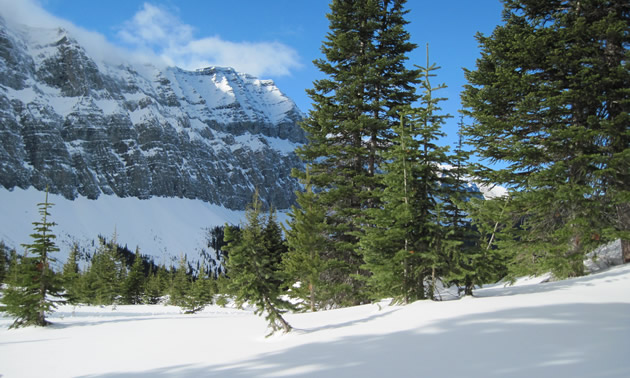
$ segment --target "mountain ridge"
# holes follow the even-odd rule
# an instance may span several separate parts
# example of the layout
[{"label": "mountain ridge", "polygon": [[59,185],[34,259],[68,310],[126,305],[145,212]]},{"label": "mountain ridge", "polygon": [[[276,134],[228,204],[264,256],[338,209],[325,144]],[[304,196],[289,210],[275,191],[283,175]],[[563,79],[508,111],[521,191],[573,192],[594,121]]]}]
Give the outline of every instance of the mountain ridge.
[{"label": "mountain ridge", "polygon": [[289,173],[302,165],[293,150],[307,139],[298,124],[304,116],[296,105],[277,88],[271,80],[261,80],[230,68],[212,67],[190,72],[173,66],[163,69],[150,65],[114,64],[93,59],[67,30],[25,27],[11,27],[0,17],[0,160],[0,184],[7,189],[34,187],[41,190],[48,186],[50,191],[71,199],[81,196],[94,199],[103,194],[145,199],[153,196],[198,199],[239,211],[246,207],[256,189],[265,203],[281,209],[291,207],[300,184]]}]

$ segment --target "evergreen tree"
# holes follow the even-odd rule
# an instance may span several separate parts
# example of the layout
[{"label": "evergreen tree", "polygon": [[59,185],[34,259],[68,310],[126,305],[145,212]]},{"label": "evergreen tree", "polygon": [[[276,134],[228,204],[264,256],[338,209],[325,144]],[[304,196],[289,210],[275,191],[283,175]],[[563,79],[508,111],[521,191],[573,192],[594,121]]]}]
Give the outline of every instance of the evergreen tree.
[{"label": "evergreen tree", "polygon": [[326,295],[324,285],[322,281],[322,275],[326,268],[326,264],[321,257],[325,250],[326,241],[325,230],[325,214],[322,208],[317,205],[310,181],[309,168],[307,167],[305,180],[303,182],[305,186],[305,192],[296,192],[298,207],[294,206],[289,214],[291,219],[288,229],[284,229],[287,236],[288,251],[284,256],[282,263],[284,272],[291,286],[289,294],[293,297],[303,300],[312,311],[316,311],[316,304],[321,304]]},{"label": "evergreen tree", "polygon": [[269,260],[269,266],[274,269],[273,280],[272,284],[276,286],[281,290],[285,289],[285,280],[281,265],[283,257],[287,252],[288,250],[286,243],[283,239],[282,231],[277,219],[276,214],[272,207],[267,217],[262,236],[265,250]]},{"label": "evergreen tree", "polygon": [[152,269],[149,270],[149,274],[145,279],[143,298],[144,303],[151,304],[158,304],[162,298],[169,290],[171,286],[170,277],[169,273],[164,265],[156,266],[152,263]]},{"label": "evergreen tree", "polygon": [[145,289],[143,295],[143,301],[148,304],[157,304],[160,300],[164,293],[162,289],[160,284],[160,280],[157,273],[151,272],[146,279]]},{"label": "evergreen tree", "polygon": [[186,313],[195,313],[204,309],[207,305],[212,303],[213,297],[215,291],[213,287],[212,282],[206,271],[205,264],[202,264],[198,275],[195,281],[191,285],[188,293],[182,302],[182,307]]},{"label": "evergreen tree", "polygon": [[122,285],[122,299],[124,304],[141,304],[143,301],[143,296],[145,288],[145,279],[143,261],[142,255],[140,253],[138,248],[136,248],[135,258],[133,264]]},{"label": "evergreen tree", "polygon": [[0,240],[0,288],[3,282],[4,283],[7,278],[8,273],[9,261],[8,249],[2,240],[1,242]]},{"label": "evergreen tree", "polygon": [[188,272],[188,265],[185,254],[180,257],[178,266],[175,272],[169,294],[170,294],[169,302],[171,305],[183,307],[185,306],[185,300],[189,293],[191,285]]},{"label": "evergreen tree", "polygon": [[24,244],[26,251],[15,268],[15,279],[10,281],[9,287],[5,290],[2,299],[3,305],[0,310],[16,318],[11,328],[30,325],[45,326],[49,324],[45,317],[47,313],[52,311],[56,308],[58,300],[51,298],[60,295],[60,285],[51,267],[51,263],[55,261],[51,254],[60,251],[54,241],[56,237],[52,232],[52,227],[57,224],[49,221],[50,215],[49,211],[53,204],[48,201],[48,193],[46,189],[45,202],[38,204],[41,221],[33,223],[35,232],[30,236],[33,240],[32,244]]},{"label": "evergreen tree", "polygon": [[[489,262],[485,258],[489,255],[484,252],[481,243],[481,235],[471,222],[469,215],[466,211],[467,203],[474,198],[481,199],[482,195],[469,191],[470,168],[468,161],[470,153],[464,150],[463,136],[458,132],[459,138],[453,154],[450,158],[452,166],[448,169],[448,173],[445,177],[445,196],[443,210],[444,214],[445,240],[445,253],[448,267],[443,279],[450,284],[454,284],[464,291],[464,295],[472,295],[474,287],[486,283],[489,277],[486,273],[489,267]],[[463,126],[463,116],[460,122],[460,131]],[[495,264],[490,266],[497,268]]]},{"label": "evergreen tree", "polygon": [[321,48],[325,58],[314,61],[316,66],[327,78],[315,81],[314,86],[308,93],[313,101],[313,109],[302,125],[309,138],[308,143],[296,151],[311,168],[311,180],[318,197],[317,203],[326,214],[327,249],[321,256],[323,260],[332,262],[322,277],[331,289],[328,293],[331,301],[338,305],[356,304],[366,300],[361,277],[367,274],[361,267],[363,262],[357,248],[365,221],[365,209],[377,207],[376,196],[380,185],[377,173],[383,162],[380,152],[388,148],[392,140],[391,128],[397,123],[397,109],[416,100],[414,85],[418,73],[405,67],[407,56],[415,47],[404,27],[408,23],[405,19],[404,0],[333,0],[330,6],[330,31]]},{"label": "evergreen tree", "polygon": [[18,278],[18,271],[19,261],[20,257],[15,249],[11,249],[9,254],[8,268],[5,283],[9,284],[17,282]]},{"label": "evergreen tree", "polygon": [[478,153],[489,162],[502,162],[505,168],[480,167],[476,174],[490,183],[497,183],[513,188],[510,206],[520,212],[524,221],[519,234],[519,250],[529,256],[522,261],[533,261],[538,269],[551,269],[558,277],[582,275],[584,252],[607,239],[621,237],[625,248],[630,247],[630,149],[630,130],[628,126],[630,110],[630,74],[628,54],[630,43],[630,4],[624,0],[595,0],[589,1],[567,0],[504,0],[504,24],[497,27],[491,36],[477,35],[483,51],[475,70],[465,72],[469,83],[462,95],[463,102],[476,122],[464,129]]},{"label": "evergreen tree", "polygon": [[290,331],[291,327],[282,316],[282,312],[291,307],[288,302],[280,298],[282,291],[282,274],[276,252],[267,249],[273,244],[269,239],[265,240],[265,231],[271,228],[269,224],[276,221],[271,217],[266,219],[261,213],[261,204],[256,191],[252,203],[246,211],[247,224],[239,231],[227,225],[225,229],[225,239],[228,244],[226,248],[228,255],[227,266],[230,278],[229,283],[231,292],[235,294],[237,303],[242,304],[247,301],[255,305],[257,314],[266,313],[266,318],[273,333],[281,328],[286,332]]},{"label": "evergreen tree", "polygon": [[475,232],[479,234],[478,252],[475,256],[476,266],[474,273],[481,283],[496,282],[501,279],[525,275],[536,270],[529,267],[522,269],[511,268],[511,275],[507,268],[511,266],[522,266],[522,262],[515,264],[514,262],[519,260],[518,231],[522,222],[522,218],[518,212],[510,206],[510,198],[506,196],[489,199],[473,198],[462,205],[474,224]]},{"label": "evergreen tree", "polygon": [[74,243],[71,249],[67,260],[63,267],[61,278],[65,291],[65,295],[68,301],[69,302],[75,304],[79,302],[81,297],[80,290],[80,274],[78,262],[79,256],[79,248],[78,244]]},{"label": "evergreen tree", "polygon": [[158,267],[156,275],[157,278],[160,286],[160,289],[163,294],[167,293],[172,285],[172,277],[165,265],[164,266],[163,264]]},{"label": "evergreen tree", "polygon": [[82,297],[85,302],[98,305],[108,305],[115,304],[121,293],[121,285],[126,275],[125,267],[119,256],[116,235],[115,233],[113,239],[109,244],[103,237],[99,238],[99,245],[98,249],[92,258],[91,264],[85,274],[82,286]]},{"label": "evergreen tree", "polygon": [[[438,67],[429,64],[427,48],[427,67],[420,67],[422,94],[420,107],[401,111],[400,122],[394,129],[396,137],[388,150],[382,153],[385,160],[383,180],[385,188],[380,194],[381,207],[369,210],[369,226],[360,244],[365,258],[365,266],[372,274],[368,281],[373,290],[372,295],[377,298],[390,296],[406,302],[426,298],[427,293],[431,299],[436,278],[444,267],[443,239],[444,235],[439,219],[438,204],[444,200],[444,187],[445,177],[448,173],[443,166],[448,163],[447,148],[438,146],[435,141],[442,135],[441,127],[448,115],[440,115],[439,103],[442,99],[433,94],[444,85],[432,86],[430,79]],[[425,288],[425,281],[430,278],[430,284]]]}]

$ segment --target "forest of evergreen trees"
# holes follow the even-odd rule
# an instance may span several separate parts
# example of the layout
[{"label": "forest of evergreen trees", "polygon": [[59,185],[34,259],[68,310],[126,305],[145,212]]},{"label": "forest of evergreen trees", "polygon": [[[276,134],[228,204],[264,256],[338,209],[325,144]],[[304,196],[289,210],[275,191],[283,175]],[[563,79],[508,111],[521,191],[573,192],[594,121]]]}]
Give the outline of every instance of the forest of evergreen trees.
[{"label": "forest of evergreen trees", "polygon": [[[322,44],[323,57],[313,62],[325,77],[315,81],[308,91],[313,107],[303,123],[309,142],[297,149],[306,169],[294,172],[303,185],[284,232],[272,209],[266,213],[256,195],[246,214],[246,224],[212,229],[207,240],[220,266],[201,264],[194,270],[182,256],[177,267],[156,266],[137,250],[133,253],[103,238],[89,257],[76,245],[61,272],[53,272],[49,265],[56,250],[47,200],[40,207],[43,221],[36,223],[32,241],[23,255],[0,244],[0,278],[5,285],[2,309],[17,318],[16,324],[45,324],[44,313],[55,308],[54,298],[72,303],[113,304],[157,303],[168,295],[168,302],[193,313],[214,300],[224,303],[229,295],[238,303],[251,302],[266,316],[273,329],[291,330],[281,314],[286,311],[326,309],[391,298],[400,303],[439,298],[438,288],[455,285],[469,296],[477,286],[504,278],[551,271],[557,278],[582,275],[584,254],[603,242],[621,238],[625,256],[630,252],[630,3],[622,0],[504,0],[503,23],[490,35],[477,35],[481,50],[475,69],[465,70],[468,83],[462,93],[459,142],[452,150],[437,143],[449,114],[442,113],[438,64],[431,62],[427,45],[425,62],[409,62],[408,55],[418,47],[409,40],[404,0],[332,0],[329,16],[330,30]],[[473,178],[484,184],[505,186],[510,194],[487,200],[470,190],[468,181]],[[479,161],[470,161],[473,150]]]}]

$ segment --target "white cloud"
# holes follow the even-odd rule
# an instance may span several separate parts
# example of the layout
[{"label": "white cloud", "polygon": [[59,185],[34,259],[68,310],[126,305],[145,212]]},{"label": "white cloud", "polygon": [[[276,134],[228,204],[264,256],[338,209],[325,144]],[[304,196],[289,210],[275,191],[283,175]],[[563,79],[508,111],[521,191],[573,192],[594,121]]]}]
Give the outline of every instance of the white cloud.
[{"label": "white cloud", "polygon": [[289,47],[277,42],[266,42],[252,43],[246,42],[236,43],[222,40],[219,36],[190,41],[184,48],[172,48],[166,53],[171,55],[175,62],[189,68],[196,68],[209,65],[230,66],[235,68],[239,71],[249,73],[255,76],[270,75],[282,76],[290,74],[291,69],[299,67],[298,56],[297,52]]},{"label": "white cloud", "polygon": [[223,40],[220,36],[214,36],[195,39],[193,27],[184,23],[166,9],[145,2],[143,8],[134,15],[132,19],[126,22],[118,33],[119,38],[125,43],[141,51],[151,51],[158,55],[168,63],[186,69],[195,69],[213,65],[232,67],[239,71],[262,77],[266,75],[277,76],[289,75],[292,70],[301,66],[297,52],[290,47],[278,42],[235,42]]},{"label": "white cloud", "polygon": [[87,30],[75,25],[69,21],[57,17],[44,10],[35,0],[0,0],[0,14],[9,25],[16,26],[25,25],[38,28],[62,28],[68,31],[72,37],[78,41],[95,61],[98,64],[102,62],[109,62],[117,64],[124,63],[130,63],[137,60],[138,55],[111,44],[101,33]]},{"label": "white cloud", "polygon": [[128,21],[123,24],[118,33],[119,40],[125,47],[117,46],[107,40],[102,34],[82,28],[49,13],[39,5],[36,0],[0,0],[0,13],[5,20],[12,24],[23,24],[35,27],[48,28],[64,28],[70,32],[97,62],[106,61],[117,63],[149,62],[155,65],[173,65],[189,70],[211,66],[225,66],[232,67],[239,71],[263,78],[269,76],[285,76],[301,66],[299,56],[296,50],[279,42],[239,42],[227,41],[218,36],[195,38],[195,28],[181,21],[174,13],[164,8],[147,3]]},{"label": "white cloud", "polygon": [[118,34],[121,39],[125,42],[133,45],[146,46],[153,46],[159,48],[169,47],[184,42],[192,40],[193,36],[193,29],[191,26],[181,23],[177,17],[158,7],[145,2],[143,8],[134,15],[132,19],[126,22]]},{"label": "white cloud", "polygon": [[0,13],[7,23],[14,24],[23,24],[35,27],[49,28],[58,27],[66,27],[69,23],[50,14],[43,9],[32,0],[22,0],[18,1],[12,0],[0,0]]}]

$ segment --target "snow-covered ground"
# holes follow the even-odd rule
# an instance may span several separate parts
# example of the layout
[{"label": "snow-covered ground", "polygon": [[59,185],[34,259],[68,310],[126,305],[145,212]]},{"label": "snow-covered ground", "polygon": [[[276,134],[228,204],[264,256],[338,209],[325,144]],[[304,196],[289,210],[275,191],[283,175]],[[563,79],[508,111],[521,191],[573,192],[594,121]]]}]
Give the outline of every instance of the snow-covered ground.
[{"label": "snow-covered ground", "polygon": [[406,306],[389,306],[385,303],[313,313],[289,314],[287,318],[296,331],[266,338],[266,322],[250,311],[211,306],[200,314],[182,315],[178,308],[165,306],[61,307],[50,319],[55,323],[51,327],[8,330],[10,319],[0,318],[0,374],[4,377],[280,377],[296,376],[303,377],[558,377],[630,377],[630,264],[585,277],[550,283],[540,283],[541,279],[524,280],[513,286],[496,285],[476,291],[476,296],[445,302],[420,301]]}]

